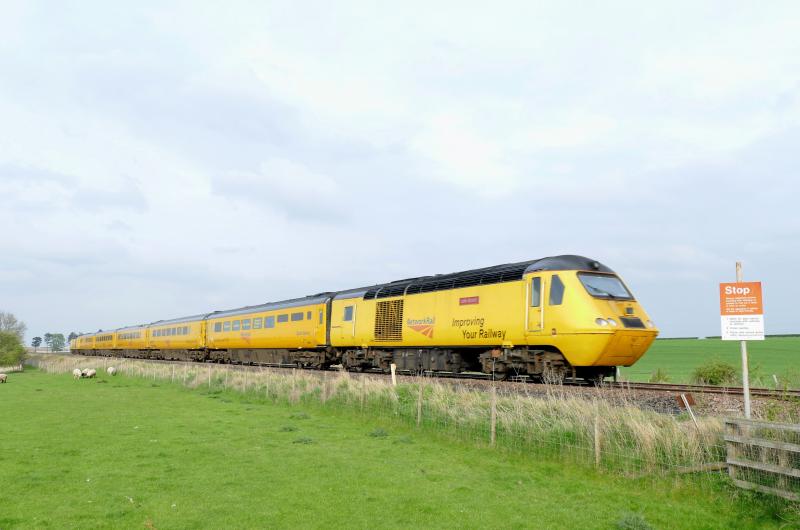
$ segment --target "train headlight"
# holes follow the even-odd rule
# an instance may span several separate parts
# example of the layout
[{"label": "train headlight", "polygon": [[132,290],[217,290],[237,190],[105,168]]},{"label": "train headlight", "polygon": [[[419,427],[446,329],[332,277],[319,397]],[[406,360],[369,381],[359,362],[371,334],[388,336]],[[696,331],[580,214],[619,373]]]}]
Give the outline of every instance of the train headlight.
[{"label": "train headlight", "polygon": [[649,328],[654,328],[655,326],[655,324],[650,320],[649,319],[646,323],[646,326]]},{"label": "train headlight", "polygon": [[596,322],[597,325],[602,326],[607,326],[609,322],[606,320],[602,318],[596,318],[595,322]]},{"label": "train headlight", "polygon": [[607,319],[609,325],[613,326],[611,327],[615,327],[618,325],[616,321],[614,319],[610,318]]}]

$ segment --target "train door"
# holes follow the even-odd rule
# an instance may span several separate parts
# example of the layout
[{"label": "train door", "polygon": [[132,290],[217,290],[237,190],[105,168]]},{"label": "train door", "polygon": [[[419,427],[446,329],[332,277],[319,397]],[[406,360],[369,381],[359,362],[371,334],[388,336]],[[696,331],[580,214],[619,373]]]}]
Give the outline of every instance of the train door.
[{"label": "train door", "polygon": [[352,345],[355,334],[356,308],[355,300],[342,300],[341,305],[336,303],[333,307],[333,314],[331,318],[331,340],[337,340],[339,345]]},{"label": "train door", "polygon": [[526,290],[527,295],[526,297],[527,329],[528,333],[541,333],[544,326],[544,321],[543,295],[545,284],[544,278],[540,276],[533,276],[528,279]]}]

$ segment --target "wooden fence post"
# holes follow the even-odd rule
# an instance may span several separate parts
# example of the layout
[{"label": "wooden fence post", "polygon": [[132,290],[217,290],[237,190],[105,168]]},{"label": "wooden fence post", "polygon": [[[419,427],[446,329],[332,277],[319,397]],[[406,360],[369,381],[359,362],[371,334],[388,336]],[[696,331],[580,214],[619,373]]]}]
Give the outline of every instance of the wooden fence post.
[{"label": "wooden fence post", "polygon": [[361,379],[360,408],[362,413],[363,413],[365,404],[366,384],[366,378],[362,373]]},{"label": "wooden fence post", "polygon": [[599,412],[596,412],[594,418],[594,448],[595,466],[599,468],[600,467],[601,453],[601,442],[600,438],[599,417]]},{"label": "wooden fence post", "polygon": [[496,416],[497,412],[496,407],[497,402],[496,387],[492,385],[491,390],[491,424],[490,445],[494,448],[496,441]]},{"label": "wooden fence post", "polygon": [[207,370],[208,378],[208,387],[210,390],[211,386],[211,367],[209,366]]},{"label": "wooden fence post", "polygon": [[423,391],[424,389],[423,384],[420,380],[419,384],[419,388],[417,406],[417,427],[421,426],[423,407]]}]

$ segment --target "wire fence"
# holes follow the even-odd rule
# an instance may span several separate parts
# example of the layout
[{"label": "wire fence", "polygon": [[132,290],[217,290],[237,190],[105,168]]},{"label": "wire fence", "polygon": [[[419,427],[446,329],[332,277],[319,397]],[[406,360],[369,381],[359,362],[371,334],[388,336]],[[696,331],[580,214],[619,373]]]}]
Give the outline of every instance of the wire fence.
[{"label": "wire fence", "polygon": [[398,423],[417,427],[448,439],[543,459],[576,462],[601,470],[634,477],[690,476],[719,482],[721,474],[709,471],[726,471],[725,423],[720,417],[662,413],[638,407],[636,392],[619,391],[612,402],[602,398],[600,393],[575,395],[568,387],[552,385],[534,394],[527,395],[501,385],[479,386],[446,382],[424,377],[404,377],[396,387],[388,378],[342,372],[315,372],[274,368],[192,363],[157,363],[136,359],[30,356],[28,363],[50,373],[69,373],[75,369],[94,368],[105,378],[107,367],[114,366],[118,374],[169,382],[210,392],[239,392],[253,399],[293,404],[304,404],[353,412],[386,424]]},{"label": "wire fence", "polygon": [[7,374],[12,373],[19,372],[23,371],[23,366],[24,365],[20,364],[19,365],[7,366],[0,366],[0,373],[3,373]]}]

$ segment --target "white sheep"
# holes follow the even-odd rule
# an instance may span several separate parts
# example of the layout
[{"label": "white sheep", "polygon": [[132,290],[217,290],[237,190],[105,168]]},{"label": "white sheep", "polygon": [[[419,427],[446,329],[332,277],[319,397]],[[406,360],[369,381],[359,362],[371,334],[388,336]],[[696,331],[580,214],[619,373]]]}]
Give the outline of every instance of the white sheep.
[{"label": "white sheep", "polygon": [[0,373],[0,383],[6,383],[7,381],[7,375],[3,373]]},{"label": "white sheep", "polygon": [[77,368],[75,368],[72,372],[74,379],[80,379],[82,376],[83,375],[81,370]]},{"label": "white sheep", "polygon": [[115,367],[111,366],[107,368],[107,371],[108,375],[113,376],[115,376],[117,372],[117,370]]},{"label": "white sheep", "polygon": [[96,375],[96,370],[94,369],[91,369],[87,370],[85,377],[88,378],[94,378]]},{"label": "white sheep", "polygon": [[87,376],[89,369],[82,369],[81,372],[81,377],[87,377]]}]

